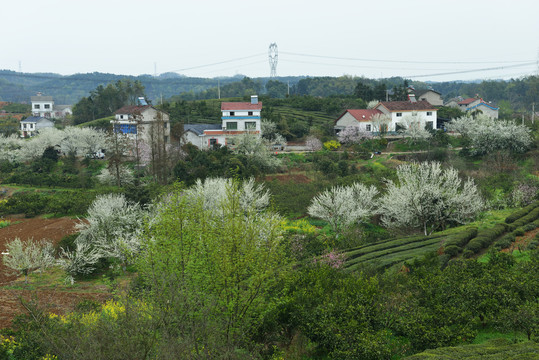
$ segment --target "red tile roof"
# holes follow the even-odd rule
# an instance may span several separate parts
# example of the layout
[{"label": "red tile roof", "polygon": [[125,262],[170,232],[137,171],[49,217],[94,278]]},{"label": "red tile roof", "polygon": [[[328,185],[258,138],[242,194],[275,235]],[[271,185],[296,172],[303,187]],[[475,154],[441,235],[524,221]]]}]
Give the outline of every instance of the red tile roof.
[{"label": "red tile roof", "polygon": [[141,106],[131,105],[127,105],[129,106],[125,106],[116,111],[114,114],[131,114],[140,113],[146,109],[151,107],[151,105]]},{"label": "red tile roof", "polygon": [[477,100],[480,100],[476,98],[468,98],[462,101],[458,102],[459,105],[467,105]]},{"label": "red tile roof", "polygon": [[347,113],[348,113],[353,116],[356,120],[360,122],[363,121],[369,121],[372,117],[373,116],[377,114],[383,114],[380,110],[376,109],[348,109],[338,117],[337,122],[343,116]]},{"label": "red tile roof", "polygon": [[231,111],[244,110],[261,110],[262,108],[262,102],[259,101],[257,104],[252,104],[249,102],[225,102],[221,103],[221,109],[222,111],[226,111],[233,110]]},{"label": "red tile roof", "polygon": [[423,101],[412,102],[406,101],[401,101],[381,102],[377,105],[377,109],[379,106],[383,106],[391,112],[398,111],[406,111],[429,110],[438,110],[427,101],[423,99]]}]

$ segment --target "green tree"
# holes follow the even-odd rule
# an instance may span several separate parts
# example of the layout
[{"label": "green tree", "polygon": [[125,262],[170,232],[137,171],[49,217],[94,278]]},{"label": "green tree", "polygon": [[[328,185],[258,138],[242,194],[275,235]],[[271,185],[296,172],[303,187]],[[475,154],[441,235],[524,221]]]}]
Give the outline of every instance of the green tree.
[{"label": "green tree", "polygon": [[[149,299],[166,314],[171,331],[178,331],[173,327],[180,322],[182,333],[177,336],[197,339],[198,347],[191,350],[198,355],[211,350],[217,357],[231,356],[235,348],[246,348],[248,335],[256,328],[259,316],[272,305],[265,298],[271,284],[286,263],[281,230],[281,218],[269,212],[245,211],[238,196],[238,184],[235,183],[226,190],[227,197],[215,205],[217,211],[205,211],[200,200],[184,197],[180,188],[176,188],[157,209],[157,217],[151,223],[147,232],[146,251],[139,264],[140,273],[150,290]],[[191,328],[183,328],[191,323]]]}]

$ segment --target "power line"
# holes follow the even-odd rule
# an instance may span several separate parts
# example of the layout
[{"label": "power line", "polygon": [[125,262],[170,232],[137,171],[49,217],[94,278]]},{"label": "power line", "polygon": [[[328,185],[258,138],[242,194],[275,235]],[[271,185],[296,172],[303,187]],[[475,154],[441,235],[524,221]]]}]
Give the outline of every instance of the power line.
[{"label": "power line", "polygon": [[227,60],[209,64],[201,65],[196,66],[187,68],[180,69],[168,71],[169,72],[176,72],[189,70],[212,66],[217,65],[223,64],[251,58],[263,55],[265,55],[265,53],[261,53],[257,54],[244,57]]},{"label": "power line", "polygon": [[467,73],[487,71],[499,70],[520,67],[532,65],[535,65],[535,62],[531,62],[529,63],[512,65],[486,68],[467,70],[463,70],[450,72],[430,74],[416,75],[406,76],[407,78],[428,77],[448,75],[462,74]]},{"label": "power line", "polygon": [[526,60],[504,61],[425,61],[403,60],[374,59],[361,58],[357,58],[339,57],[319,55],[298,53],[289,52],[281,51],[282,54],[294,55],[295,56],[311,57],[332,59],[345,60],[357,61],[378,62],[401,63],[433,64],[480,64],[491,63],[495,64],[500,63],[520,63],[529,62],[535,60]]}]

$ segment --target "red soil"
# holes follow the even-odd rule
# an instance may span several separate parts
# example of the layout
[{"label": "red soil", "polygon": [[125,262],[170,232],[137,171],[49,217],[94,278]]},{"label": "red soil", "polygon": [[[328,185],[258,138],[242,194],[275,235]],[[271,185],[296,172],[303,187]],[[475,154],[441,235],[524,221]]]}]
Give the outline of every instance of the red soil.
[{"label": "red soil", "polygon": [[[50,286],[46,289],[28,290],[24,289],[24,280],[18,277],[0,261],[0,328],[9,327],[15,315],[25,312],[21,304],[21,299],[29,299],[37,297],[38,302],[42,305],[47,305],[53,313],[63,313],[70,310],[83,299],[92,299],[96,301],[102,301],[110,296],[106,293],[98,291],[95,287],[77,288],[77,293],[60,284],[52,284],[57,286],[52,290]],[[21,222],[0,229],[0,251],[5,252],[5,243],[18,237],[22,240],[32,239],[37,240],[47,239],[57,244],[64,236],[75,232],[75,225],[78,220],[69,218],[44,219],[40,218],[28,219],[14,217],[6,219]],[[9,289],[10,286],[16,286],[18,289]]]}]

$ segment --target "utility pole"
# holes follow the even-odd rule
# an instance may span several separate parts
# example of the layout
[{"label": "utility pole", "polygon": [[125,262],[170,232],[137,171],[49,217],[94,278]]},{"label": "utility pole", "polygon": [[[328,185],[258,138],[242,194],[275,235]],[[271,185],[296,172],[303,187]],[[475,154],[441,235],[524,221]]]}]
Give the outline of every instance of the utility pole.
[{"label": "utility pole", "polygon": [[290,93],[290,89],[289,80],[287,83],[287,94],[289,97]]},{"label": "utility pole", "polygon": [[532,125],[534,124],[535,108],[535,102],[533,102],[532,105],[532,115],[531,119],[532,121]]},{"label": "utility pole", "polygon": [[218,78],[218,99],[220,99],[220,81]]}]

